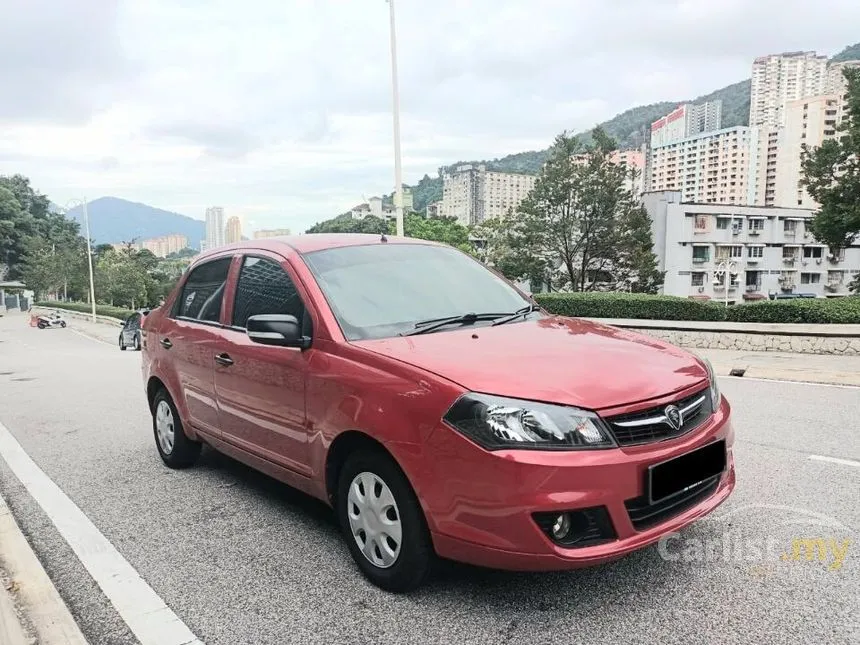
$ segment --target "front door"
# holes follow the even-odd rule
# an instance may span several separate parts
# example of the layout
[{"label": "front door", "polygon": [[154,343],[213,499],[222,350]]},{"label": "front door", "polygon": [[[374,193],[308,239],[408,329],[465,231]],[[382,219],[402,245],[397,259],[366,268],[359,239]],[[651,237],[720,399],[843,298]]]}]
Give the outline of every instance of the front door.
[{"label": "front door", "polygon": [[[305,383],[309,352],[298,349],[261,345],[250,340],[245,331],[246,322],[249,316],[261,314],[292,314],[300,321],[309,321],[303,301],[290,274],[288,262],[279,256],[261,251],[244,257],[239,273],[232,310],[226,314],[231,326],[224,329],[228,348],[215,367],[215,385],[223,440],[265,459],[306,476],[310,475],[305,407]],[[309,328],[305,333],[311,335]]]}]

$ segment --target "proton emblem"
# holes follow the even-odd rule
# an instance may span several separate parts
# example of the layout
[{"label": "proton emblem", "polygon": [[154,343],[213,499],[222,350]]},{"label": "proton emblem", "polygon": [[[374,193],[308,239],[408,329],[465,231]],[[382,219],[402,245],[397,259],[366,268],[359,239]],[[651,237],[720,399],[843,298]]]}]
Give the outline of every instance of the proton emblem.
[{"label": "proton emblem", "polygon": [[670,405],[665,408],[664,413],[667,424],[670,426],[676,431],[680,430],[683,425],[684,420],[683,418],[683,414],[677,406],[674,405]]}]

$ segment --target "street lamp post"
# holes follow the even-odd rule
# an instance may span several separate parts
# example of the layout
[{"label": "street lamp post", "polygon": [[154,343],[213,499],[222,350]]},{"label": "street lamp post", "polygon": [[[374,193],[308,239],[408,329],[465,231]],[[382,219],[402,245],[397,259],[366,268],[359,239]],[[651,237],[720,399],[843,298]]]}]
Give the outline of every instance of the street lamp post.
[{"label": "street lamp post", "polygon": [[399,93],[396,44],[395,15],[394,0],[388,0],[390,12],[390,35],[392,78],[393,112],[394,148],[395,166],[395,186],[394,199],[396,222],[396,235],[404,236],[402,175],[400,137],[400,122]]},{"label": "street lamp post", "polygon": [[736,263],[733,261],[722,260],[717,266],[715,270],[715,277],[719,276],[724,287],[724,302],[726,307],[728,307],[730,282],[731,276],[736,273]]},{"label": "street lamp post", "polygon": [[85,197],[81,200],[71,200],[66,207],[67,212],[70,205],[80,205],[82,209],[82,213],[84,221],[86,237],[89,280],[89,295],[91,306],[91,314],[93,323],[97,322],[96,305],[94,286],[94,276],[91,239],[89,221],[87,207],[87,201]]}]

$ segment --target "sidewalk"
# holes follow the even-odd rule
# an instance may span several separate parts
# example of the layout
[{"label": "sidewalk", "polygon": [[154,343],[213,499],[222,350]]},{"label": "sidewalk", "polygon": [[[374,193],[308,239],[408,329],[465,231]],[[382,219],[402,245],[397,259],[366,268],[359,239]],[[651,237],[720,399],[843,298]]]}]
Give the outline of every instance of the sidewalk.
[{"label": "sidewalk", "polygon": [[86,641],[68,609],[21,531],[5,501],[0,496],[0,645],[86,645]]},{"label": "sidewalk", "polygon": [[745,370],[743,377],[818,383],[860,386],[860,356],[852,355],[834,355],[707,349],[696,348],[692,350],[711,361],[718,375],[729,375],[732,370],[737,369]]}]

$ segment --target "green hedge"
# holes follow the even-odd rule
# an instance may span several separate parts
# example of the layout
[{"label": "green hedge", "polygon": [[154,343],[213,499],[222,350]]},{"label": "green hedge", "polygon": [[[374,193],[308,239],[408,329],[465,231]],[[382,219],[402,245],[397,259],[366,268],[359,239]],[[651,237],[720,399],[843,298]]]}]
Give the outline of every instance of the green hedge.
[{"label": "green hedge", "polygon": [[727,320],[741,322],[788,323],[820,323],[843,324],[860,324],[860,297],[853,296],[828,299],[801,299],[766,301],[730,307],[725,311]]},{"label": "green hedge", "polygon": [[534,295],[535,300],[550,313],[573,317],[611,318],[689,321],[722,321],[776,323],[805,323],[860,324],[860,297],[848,297],[828,299],[801,299],[766,301],[732,306],[727,308],[715,302],[703,302],[677,297],[622,293],[551,293]]},{"label": "green hedge", "polygon": [[711,303],[670,296],[661,296],[625,293],[596,293],[559,293],[535,294],[534,298],[543,307],[552,313],[575,317],[613,318],[699,321],[717,321],[725,319],[724,307]]},{"label": "green hedge", "polygon": [[[36,302],[35,306],[42,307],[63,309],[90,314],[92,310],[91,305],[87,303],[43,301],[41,302]],[[106,305],[96,305],[96,311],[97,315],[115,318],[125,320],[134,312],[125,308]]]}]

